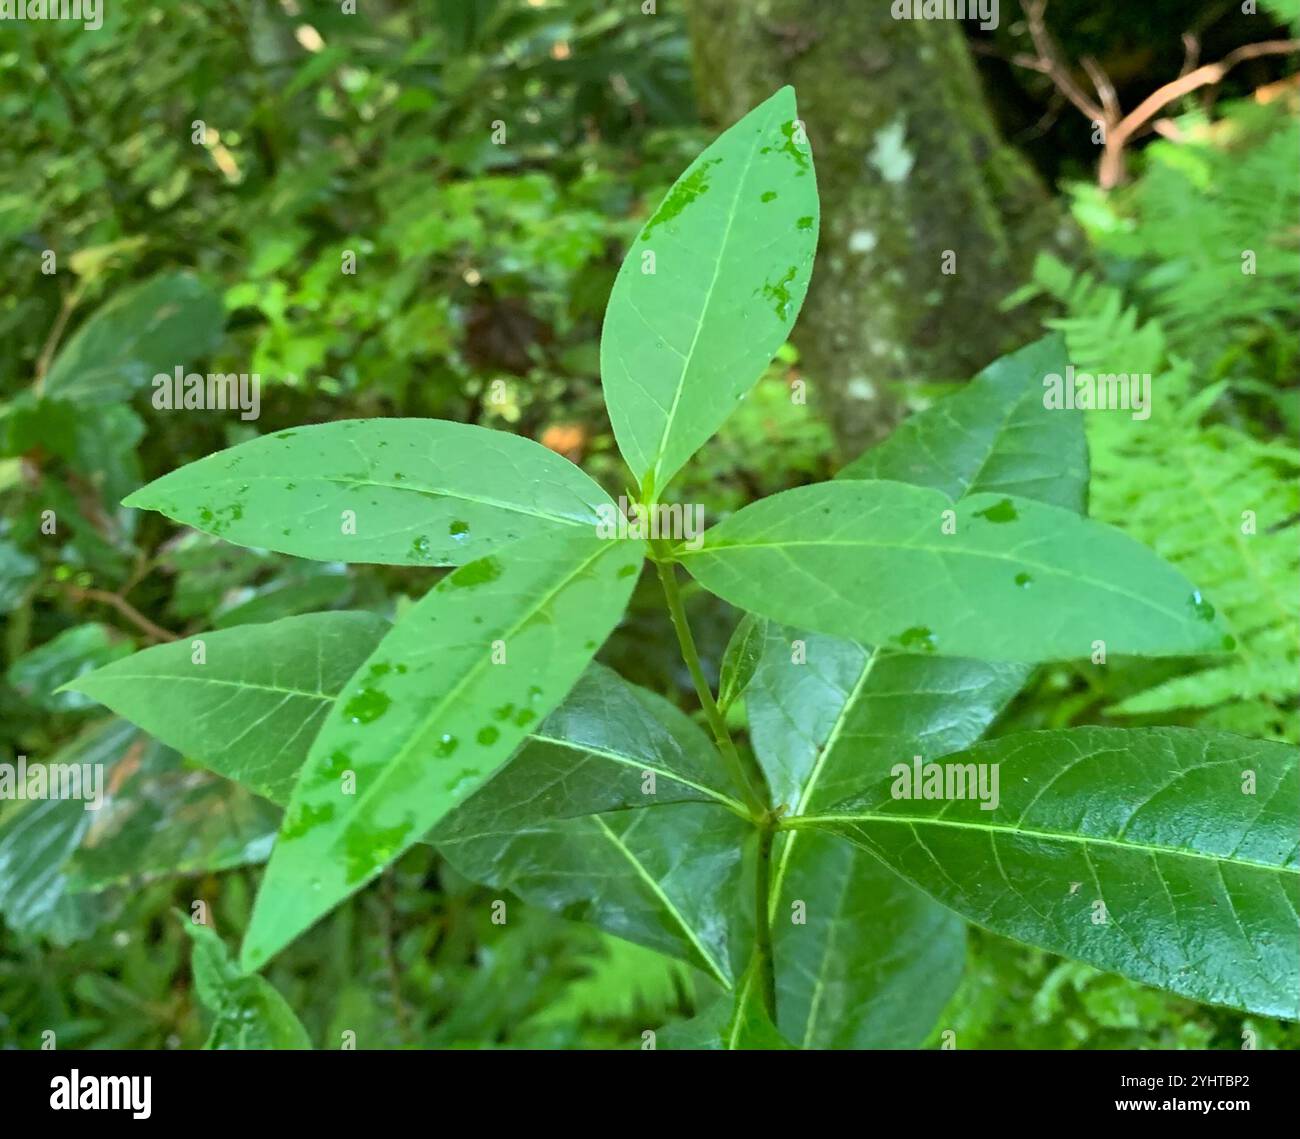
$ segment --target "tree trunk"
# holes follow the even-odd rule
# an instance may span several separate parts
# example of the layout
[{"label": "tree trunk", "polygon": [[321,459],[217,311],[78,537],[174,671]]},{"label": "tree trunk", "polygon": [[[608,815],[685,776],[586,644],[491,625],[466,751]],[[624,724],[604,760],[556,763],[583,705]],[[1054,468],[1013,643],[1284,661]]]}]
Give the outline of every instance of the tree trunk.
[{"label": "tree trunk", "polygon": [[691,0],[688,11],[697,90],[704,115],[726,126],[784,83],[793,83],[815,160],[822,207],[820,248],[809,294],[794,334],[810,391],[832,425],[845,460],[888,433],[903,413],[895,385],[905,381],[967,379],[994,358],[1036,336],[1040,328],[1035,312],[1000,313],[999,302],[1026,279],[1039,249],[1073,245],[1073,228],[1023,157],[1000,140],[958,22],[938,20],[893,20],[886,0],[745,0]]}]

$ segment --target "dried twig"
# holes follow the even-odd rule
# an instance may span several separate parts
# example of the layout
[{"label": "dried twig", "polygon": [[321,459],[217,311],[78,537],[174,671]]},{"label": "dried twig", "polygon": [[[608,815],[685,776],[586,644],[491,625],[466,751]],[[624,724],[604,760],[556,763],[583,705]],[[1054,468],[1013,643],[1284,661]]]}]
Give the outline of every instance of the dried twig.
[{"label": "dried twig", "polygon": [[153,640],[157,642],[170,642],[178,640],[179,636],[159,626],[146,617],[120,595],[109,591],[92,588],[84,588],[70,584],[66,587],[74,600],[99,602],[110,606]]},{"label": "dried twig", "polygon": [[1046,0],[1020,0],[1036,54],[1019,53],[1010,57],[1013,64],[1045,74],[1057,89],[1081,113],[1104,128],[1103,151],[1098,170],[1098,185],[1109,190],[1125,179],[1125,147],[1141,130],[1154,129],[1168,136],[1169,130],[1150,121],[1167,105],[1199,88],[1219,83],[1230,70],[1241,62],[1256,58],[1300,52],[1300,39],[1265,41],[1236,48],[1218,62],[1197,66],[1200,48],[1199,40],[1191,31],[1183,34],[1184,62],[1178,78],[1156,89],[1127,114],[1123,113],[1114,85],[1096,60],[1086,56],[1079,61],[1096,92],[1096,100],[1079,85],[1062,57],[1045,23]]}]

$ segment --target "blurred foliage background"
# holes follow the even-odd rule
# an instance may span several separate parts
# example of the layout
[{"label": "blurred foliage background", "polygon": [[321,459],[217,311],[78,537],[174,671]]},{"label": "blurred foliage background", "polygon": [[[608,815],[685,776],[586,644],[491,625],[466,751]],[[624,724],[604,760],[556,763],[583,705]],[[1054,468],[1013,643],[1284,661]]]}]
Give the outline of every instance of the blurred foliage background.
[{"label": "blurred foliage background", "polygon": [[[0,756],[108,763],[111,805],[93,817],[76,804],[0,802],[0,1045],[33,1048],[52,1030],[60,1046],[198,1047],[207,1032],[177,914],[204,900],[228,943],[240,936],[278,812],[57,686],[76,675],[163,638],[331,607],[394,612],[428,586],[427,572],[321,564],[232,547],[119,507],[120,497],[151,477],[248,437],[305,422],[392,415],[448,417],[528,434],[579,462],[617,496],[625,483],[603,408],[596,360],[601,314],[624,248],[668,185],[714,132],[697,111],[684,6],[671,0],[428,0],[348,6],[291,0],[180,0],[165,6],[111,6],[99,32],[59,23],[0,27],[0,274],[0,598],[3,602]],[[1296,287],[1300,274],[1297,77],[1292,56],[1259,60],[1166,108],[1162,128],[1135,143],[1125,186],[1097,190],[1091,129],[1041,74],[1015,66],[1025,27],[1009,2],[997,31],[964,30],[1001,134],[1027,157],[1087,242],[1069,257],[1046,247],[1002,309],[1065,330],[1079,368],[1114,359],[1155,376],[1160,411],[1146,431],[1125,417],[1091,416],[1092,513],[1130,531],[1206,585],[1240,646],[1230,663],[1114,662],[1104,670],[1045,667],[996,730],[1095,722],[1200,724],[1295,742],[1300,486]],[[491,923],[491,897],[419,847],[279,958],[267,974],[323,1047],[354,1031],[359,1046],[612,1046],[692,1011],[696,982],[685,966],[515,901],[507,925]],[[973,931],[967,976],[937,1028],[955,1028],[960,1048],[1184,1047],[1297,1047],[1300,1029],[1201,1006]],[[832,474],[836,435],[797,350],[788,346],[677,491],[715,518],[755,497]],[[1211,59],[1245,43],[1290,35],[1300,4],[1271,0],[1251,19],[1234,3],[1150,3],[1139,10],[1054,0],[1048,20],[1065,59],[1096,58],[1128,107],[1180,70],[1188,30]],[[184,360],[196,370],[260,374],[262,417],[153,410],[148,380]],[[628,677],[692,701],[658,600],[648,589],[602,656]],[[701,646],[714,670],[736,615],[692,595]],[[905,409],[923,406],[966,376],[917,374],[893,393]],[[1243,494],[1271,527],[1247,542],[1239,531]],[[799,378],[815,393],[809,406],[790,398]]]}]

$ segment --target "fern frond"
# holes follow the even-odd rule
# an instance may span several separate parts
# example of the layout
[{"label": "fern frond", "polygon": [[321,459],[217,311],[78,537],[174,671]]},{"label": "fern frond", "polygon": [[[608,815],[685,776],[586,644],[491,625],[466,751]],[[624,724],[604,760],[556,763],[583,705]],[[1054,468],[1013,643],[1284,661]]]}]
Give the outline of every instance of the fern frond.
[{"label": "fern frond", "polygon": [[[1202,708],[1201,725],[1238,728],[1248,721],[1254,734],[1295,738],[1300,727],[1296,698],[1296,677],[1300,659],[1300,594],[1294,587],[1300,568],[1300,455],[1275,446],[1262,448],[1247,436],[1221,425],[1205,428],[1186,420],[1152,431],[1130,432],[1125,440],[1108,430],[1109,446],[1094,456],[1093,513],[1131,532],[1176,566],[1214,600],[1237,644],[1229,660],[1166,682],[1122,701],[1110,711],[1130,715]],[[1136,470],[1147,476],[1137,481],[1128,472]],[[1256,706],[1247,715],[1241,704]]]},{"label": "fern frond", "polygon": [[691,992],[690,972],[683,964],[647,948],[602,934],[600,952],[583,956],[584,974],[566,984],[561,996],[531,1018],[530,1025],[537,1026],[562,1023],[605,1023],[638,1019],[646,1023],[660,1023],[681,1006],[683,995]]},{"label": "fern frond", "polygon": [[1155,374],[1166,356],[1165,333],[1158,322],[1143,320],[1136,307],[1128,303],[1118,287],[1099,280],[1087,271],[1076,272],[1053,255],[1042,252],[1035,261],[1032,285],[1009,298],[1004,308],[1038,296],[1047,296],[1059,302],[1065,310],[1065,316],[1045,321],[1048,327],[1062,331],[1066,335],[1073,361],[1077,367]]},{"label": "fern frond", "polygon": [[[1143,318],[1118,288],[1086,272],[1074,273],[1054,258],[1041,257],[1035,268],[1035,288],[1063,303],[1068,315],[1048,323],[1065,331],[1071,362],[1083,372],[1149,372],[1152,376],[1152,417],[1142,422],[1115,411],[1088,412],[1087,424],[1092,472],[1090,513],[1127,531],[1175,565],[1218,606],[1236,644],[1231,656],[1118,701],[1108,711],[1122,716],[1181,712],[1199,725],[1300,741],[1300,720],[1295,681],[1300,661],[1300,595],[1293,586],[1300,573],[1300,451],[1280,442],[1264,443],[1222,424],[1205,424],[1215,402],[1231,385],[1221,381],[1193,394],[1194,364],[1171,350],[1163,321]],[[1177,341],[1191,352],[1198,347],[1193,336]]]}]

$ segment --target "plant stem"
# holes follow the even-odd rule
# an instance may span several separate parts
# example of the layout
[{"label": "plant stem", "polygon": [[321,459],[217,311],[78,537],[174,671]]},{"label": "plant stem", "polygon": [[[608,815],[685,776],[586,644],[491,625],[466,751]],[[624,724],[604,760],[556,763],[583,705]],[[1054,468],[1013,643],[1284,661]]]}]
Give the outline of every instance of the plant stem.
[{"label": "plant stem", "polygon": [[775,837],[776,821],[775,815],[770,812],[759,832],[755,879],[755,934],[754,959],[762,984],[762,1001],[772,1023],[776,1024],[776,1007],[775,976],[770,915],[770,901],[772,849]]},{"label": "plant stem", "polygon": [[751,813],[751,818],[759,831],[755,872],[755,936],[752,965],[760,980],[763,1005],[772,1023],[776,1022],[775,974],[770,915],[771,863],[775,834],[780,824],[780,813],[769,806],[770,796],[762,770],[754,763],[746,764],[736,747],[702,670],[697,649],[685,613],[677,580],[675,562],[663,557],[658,543],[651,541],[651,549],[683,658],[691,675],[698,697],[719,749]]},{"label": "plant stem", "polygon": [[684,660],[691,675],[700,703],[722,756],[755,821],[763,820],[768,814],[765,785],[760,772],[748,769],[735,746],[703,672],[694,640],[683,607],[674,563],[656,558],[656,567],[663,589],[669,613]]}]

